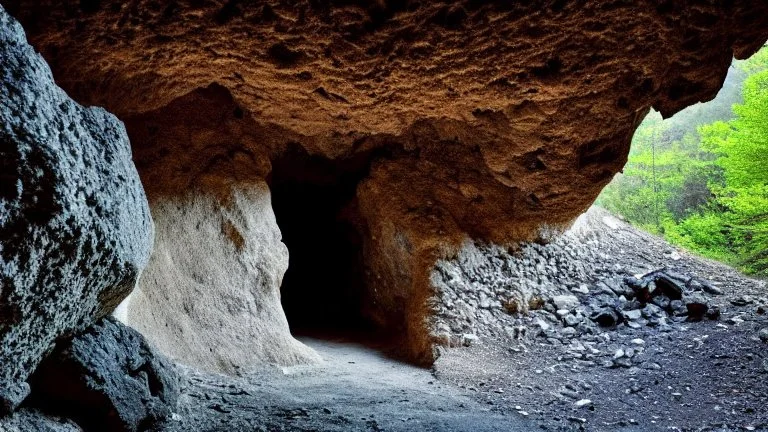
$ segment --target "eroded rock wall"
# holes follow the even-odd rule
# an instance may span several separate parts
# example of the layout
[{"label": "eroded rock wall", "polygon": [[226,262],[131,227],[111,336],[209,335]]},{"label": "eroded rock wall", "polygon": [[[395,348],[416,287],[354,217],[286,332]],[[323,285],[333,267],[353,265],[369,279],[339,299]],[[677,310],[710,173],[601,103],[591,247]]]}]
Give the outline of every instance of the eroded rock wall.
[{"label": "eroded rock wall", "polygon": [[230,196],[224,197],[201,193],[185,197],[154,202],[152,210],[157,230],[155,251],[138,288],[129,299],[125,321],[140,331],[165,354],[182,363],[209,371],[231,374],[244,373],[260,364],[292,365],[319,361],[319,356],[292,337],[280,303],[279,287],[288,264],[288,251],[283,243],[271,208],[269,191],[264,183],[255,183],[246,188],[233,190]]},{"label": "eroded rock wall", "polygon": [[292,338],[280,301],[280,286],[288,265],[288,253],[272,209],[270,190],[264,181],[270,170],[269,155],[278,144],[269,140],[269,131],[259,127],[234,101],[225,87],[214,85],[194,92],[160,109],[126,119],[134,144],[136,163],[148,194],[157,231],[155,251],[138,288],[122,308],[120,318],[140,331],[165,354],[183,363],[210,371],[237,375],[263,363],[290,365],[319,361],[317,354]]},{"label": "eroded rock wall", "polygon": [[[417,2],[253,1],[102,2],[4,0],[26,25],[35,44],[52,64],[59,82],[80,100],[104,106],[127,119],[134,146],[151,148],[158,154],[141,170],[146,182],[167,195],[197,187],[219,190],[223,183],[202,181],[211,175],[229,175],[229,185],[242,183],[242,175],[268,178],[272,162],[291,145],[338,163],[363,155],[369,168],[350,203],[361,234],[370,316],[381,324],[403,330],[411,357],[428,357],[422,311],[429,294],[429,269],[439,257],[455,254],[466,237],[503,244],[535,238],[543,224],[562,228],[590,205],[601,189],[624,164],[633,131],[652,105],[667,116],[692,103],[712,98],[721,85],[733,56],[747,57],[768,39],[768,4],[750,1],[538,1],[525,3],[466,1]],[[158,118],[168,118],[157,127],[168,133],[188,134],[189,127],[174,128],[186,115],[150,117],[148,113],[173,113],[179,101],[190,101],[213,86],[229,96],[204,109],[190,104],[191,113],[207,112],[217,119],[238,115],[170,149],[148,143],[142,130]]]}]

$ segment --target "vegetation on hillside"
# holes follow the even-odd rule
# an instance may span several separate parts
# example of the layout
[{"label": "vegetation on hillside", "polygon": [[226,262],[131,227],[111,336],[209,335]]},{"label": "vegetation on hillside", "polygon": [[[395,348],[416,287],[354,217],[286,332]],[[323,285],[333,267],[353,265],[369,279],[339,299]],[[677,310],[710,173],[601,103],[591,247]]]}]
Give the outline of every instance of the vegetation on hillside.
[{"label": "vegetation on hillside", "polygon": [[658,113],[652,112],[637,130],[626,167],[601,194],[598,204],[622,216],[639,227],[664,236],[669,241],[698,253],[739,267],[748,273],[768,277],[768,48],[764,48],[747,61],[735,62],[722,90],[715,100],[690,108],[665,121]]}]

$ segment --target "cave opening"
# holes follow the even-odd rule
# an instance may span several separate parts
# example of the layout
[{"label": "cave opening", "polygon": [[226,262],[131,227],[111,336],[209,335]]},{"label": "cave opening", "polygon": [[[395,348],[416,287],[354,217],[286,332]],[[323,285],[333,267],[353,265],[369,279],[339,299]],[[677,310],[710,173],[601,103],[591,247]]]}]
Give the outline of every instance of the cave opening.
[{"label": "cave opening", "polygon": [[361,221],[358,215],[356,200],[357,185],[368,173],[372,158],[370,153],[360,154],[341,161],[310,155],[300,145],[291,145],[273,163],[273,169],[268,181],[272,194],[272,203],[276,219],[289,253],[289,265],[281,285],[281,302],[293,335],[328,338],[339,337],[370,340],[375,337],[376,329],[363,313],[365,302],[365,279],[362,252]]}]

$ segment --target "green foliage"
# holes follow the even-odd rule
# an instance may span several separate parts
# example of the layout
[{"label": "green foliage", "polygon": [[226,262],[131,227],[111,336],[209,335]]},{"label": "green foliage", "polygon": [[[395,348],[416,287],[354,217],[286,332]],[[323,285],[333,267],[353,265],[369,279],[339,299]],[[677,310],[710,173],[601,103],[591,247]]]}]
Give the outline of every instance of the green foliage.
[{"label": "green foliage", "polygon": [[[739,266],[747,272],[768,277],[768,49],[764,49],[747,61],[738,63],[731,71],[736,77],[730,88],[726,86],[710,109],[705,104],[695,107],[694,116],[685,112],[666,121],[655,113],[650,114],[636,132],[628,163],[624,169],[605,190],[597,203],[623,216],[631,222],[652,232],[664,235],[669,241],[701,254]],[[742,102],[732,105],[730,112],[723,112],[720,100]],[[729,93],[740,93],[740,99]]]}]

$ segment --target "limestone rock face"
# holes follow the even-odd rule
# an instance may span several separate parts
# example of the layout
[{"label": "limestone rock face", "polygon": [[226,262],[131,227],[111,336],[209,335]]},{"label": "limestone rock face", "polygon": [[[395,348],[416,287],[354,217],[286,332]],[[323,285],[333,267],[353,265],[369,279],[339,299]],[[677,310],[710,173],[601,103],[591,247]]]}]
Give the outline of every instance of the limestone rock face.
[{"label": "limestone rock face", "polygon": [[180,379],[173,366],[155,352],[141,335],[134,330],[117,322],[114,318],[107,317],[71,340],[61,343],[53,354],[44,361],[32,377],[32,402],[45,408],[46,412],[56,413],[74,420],[87,431],[128,431],[133,432],[146,430],[156,421],[167,418],[175,408],[180,391]]},{"label": "limestone rock face", "polygon": [[85,108],[72,101],[54,82],[49,67],[27,42],[21,26],[0,7],[0,401],[7,412],[21,402],[28,389],[24,382],[56,340],[83,329],[112,311],[133,288],[151,250],[153,231],[147,201],[131,157],[131,151],[125,129],[121,122],[101,108]]},{"label": "limestone rock face", "polygon": [[[277,163],[293,148],[352,172],[357,193],[337,210],[358,226],[366,285],[366,308],[370,319],[404,337],[410,358],[430,359],[423,319],[430,294],[429,270],[438,258],[454,255],[466,238],[505,245],[538,237],[542,227],[562,228],[591,204],[601,189],[625,163],[633,131],[652,106],[668,116],[690,104],[713,98],[722,83],[733,56],[744,58],[758,49],[768,38],[768,3],[745,0],[723,1],[496,1],[226,1],[124,2],[109,0],[96,2],[2,0],[27,25],[35,45],[51,63],[59,82],[81,101],[103,105],[126,120],[143,178],[158,197],[179,197],[190,191],[220,190],[254,178],[286,177]],[[307,173],[289,173],[306,181],[316,181]]]},{"label": "limestone rock face", "polygon": [[129,297],[124,321],[139,330],[165,354],[180,362],[210,371],[231,374],[245,372],[260,364],[292,365],[320,361],[319,357],[314,351],[292,338],[280,301],[279,287],[288,264],[288,251],[283,243],[271,208],[269,190],[263,182],[233,191],[228,198],[200,194],[178,199],[153,203],[153,215],[157,229],[154,252],[137,290]]}]

